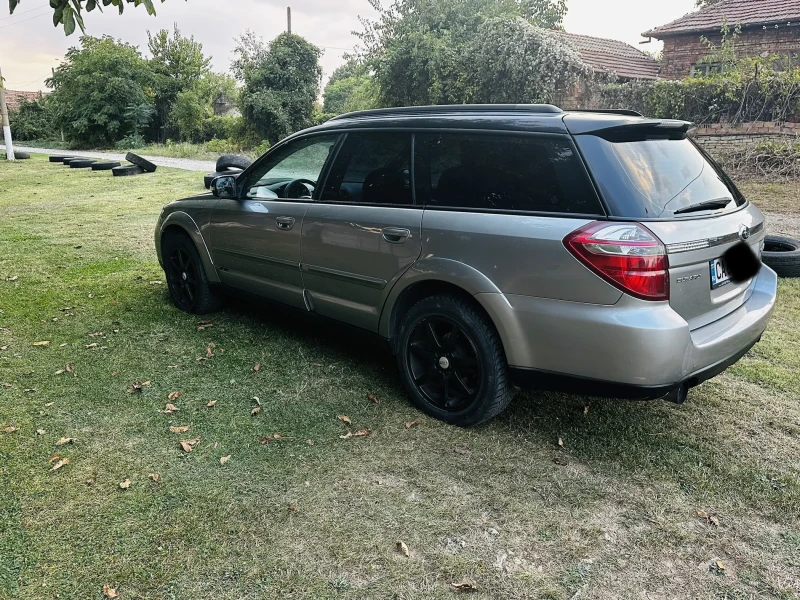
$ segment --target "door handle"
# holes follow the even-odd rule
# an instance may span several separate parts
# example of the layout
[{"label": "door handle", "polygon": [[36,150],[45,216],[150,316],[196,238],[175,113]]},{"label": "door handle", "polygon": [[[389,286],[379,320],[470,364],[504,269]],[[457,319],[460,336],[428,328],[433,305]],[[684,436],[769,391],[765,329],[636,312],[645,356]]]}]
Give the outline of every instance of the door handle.
[{"label": "door handle", "polygon": [[387,227],[382,229],[383,238],[390,243],[404,243],[410,235],[410,230],[402,228]]},{"label": "door handle", "polygon": [[282,230],[291,230],[295,223],[295,219],[292,217],[277,217],[276,220],[277,227]]}]

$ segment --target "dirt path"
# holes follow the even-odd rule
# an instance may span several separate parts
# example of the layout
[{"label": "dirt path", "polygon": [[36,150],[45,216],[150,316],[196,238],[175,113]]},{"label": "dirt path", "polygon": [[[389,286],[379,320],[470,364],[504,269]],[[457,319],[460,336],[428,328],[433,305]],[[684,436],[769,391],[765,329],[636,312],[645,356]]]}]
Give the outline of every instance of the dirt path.
[{"label": "dirt path", "polygon": [[[169,167],[208,173],[216,170],[214,161],[208,161],[143,155],[143,157],[159,166]],[[60,149],[50,149],[21,146],[14,144],[15,150],[49,155],[53,154],[68,155],[77,157],[94,158],[120,161],[124,161],[125,153],[116,153],[97,151],[72,151]],[[0,143],[0,150],[5,151],[5,146]]]}]

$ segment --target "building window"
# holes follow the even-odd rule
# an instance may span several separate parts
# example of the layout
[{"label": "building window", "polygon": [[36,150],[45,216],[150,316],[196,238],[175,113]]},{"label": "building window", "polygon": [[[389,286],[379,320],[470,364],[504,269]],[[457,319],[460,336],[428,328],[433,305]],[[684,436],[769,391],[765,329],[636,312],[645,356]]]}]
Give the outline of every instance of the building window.
[{"label": "building window", "polygon": [[720,73],[724,70],[722,63],[696,63],[692,68],[691,75],[694,77],[709,77]]}]

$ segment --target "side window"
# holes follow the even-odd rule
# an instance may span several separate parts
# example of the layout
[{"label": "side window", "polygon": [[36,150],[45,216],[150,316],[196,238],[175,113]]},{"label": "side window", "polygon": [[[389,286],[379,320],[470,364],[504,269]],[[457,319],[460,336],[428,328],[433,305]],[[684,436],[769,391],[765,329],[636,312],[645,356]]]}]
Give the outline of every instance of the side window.
[{"label": "side window", "polygon": [[564,140],[531,136],[442,133],[442,134],[417,134],[415,160],[417,195],[417,201],[431,207],[442,207],[568,213],[603,214],[598,198],[570,144]]},{"label": "side window", "polygon": [[300,139],[289,143],[275,152],[263,163],[257,166],[250,174],[246,183],[246,197],[256,199],[300,199],[311,198],[323,168],[340,135],[320,135]]},{"label": "side window", "polygon": [[341,147],[331,169],[322,193],[321,200],[370,204],[409,205],[413,204],[410,172],[411,150],[411,134],[401,133],[349,133]]}]

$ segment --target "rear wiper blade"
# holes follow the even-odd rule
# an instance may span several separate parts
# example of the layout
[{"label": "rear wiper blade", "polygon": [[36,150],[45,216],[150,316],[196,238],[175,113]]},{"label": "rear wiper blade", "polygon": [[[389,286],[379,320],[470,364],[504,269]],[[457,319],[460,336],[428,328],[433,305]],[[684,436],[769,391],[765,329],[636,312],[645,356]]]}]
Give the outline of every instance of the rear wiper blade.
[{"label": "rear wiper blade", "polygon": [[674,211],[673,214],[681,214],[706,210],[710,210],[724,208],[733,200],[726,198],[721,198],[719,199],[706,201],[684,207]]}]

